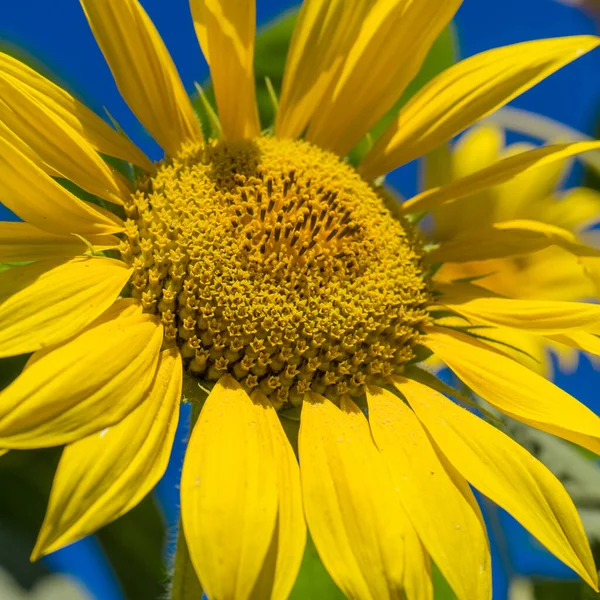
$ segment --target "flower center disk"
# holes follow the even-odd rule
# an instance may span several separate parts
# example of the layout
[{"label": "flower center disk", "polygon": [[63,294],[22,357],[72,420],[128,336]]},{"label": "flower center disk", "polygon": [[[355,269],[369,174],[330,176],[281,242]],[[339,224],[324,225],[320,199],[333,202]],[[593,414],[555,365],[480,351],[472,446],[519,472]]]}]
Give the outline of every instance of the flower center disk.
[{"label": "flower center disk", "polygon": [[413,358],[421,324],[426,320],[427,286],[422,271],[419,246],[407,224],[391,216],[380,195],[348,165],[335,156],[305,142],[263,137],[254,140],[187,145],[174,159],[159,165],[155,175],[139,183],[139,188],[126,205],[126,237],[120,248],[123,259],[135,268],[130,291],[147,312],[158,314],[165,328],[165,343],[178,345],[188,371],[201,379],[214,380],[229,372],[249,391],[260,389],[277,408],[300,404],[307,391],[321,393],[334,401],[342,395],[360,396],[366,384],[379,384]]}]

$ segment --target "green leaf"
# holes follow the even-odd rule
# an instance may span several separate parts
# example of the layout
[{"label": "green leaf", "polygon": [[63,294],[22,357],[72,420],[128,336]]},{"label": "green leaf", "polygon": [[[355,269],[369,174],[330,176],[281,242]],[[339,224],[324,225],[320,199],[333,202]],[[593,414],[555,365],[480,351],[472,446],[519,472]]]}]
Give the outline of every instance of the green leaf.
[{"label": "green leaf", "polygon": [[30,451],[11,451],[4,456],[0,457],[0,480],[2,484],[2,494],[0,494],[0,520],[19,530],[28,541],[30,546],[29,550],[33,550],[33,544],[43,520],[52,480],[60,455],[60,448],[47,449]]},{"label": "green leaf", "polygon": [[[22,262],[0,262],[0,273],[14,267],[21,266],[29,264],[34,261],[24,261]],[[0,361],[0,381],[1,379],[2,364]],[[0,386],[0,389],[2,389],[2,386]]]},{"label": "green leaf", "polygon": [[[6,387],[19,375],[28,359],[30,354],[4,358],[0,359],[0,391]],[[0,262],[0,270],[2,270],[2,265]]]}]

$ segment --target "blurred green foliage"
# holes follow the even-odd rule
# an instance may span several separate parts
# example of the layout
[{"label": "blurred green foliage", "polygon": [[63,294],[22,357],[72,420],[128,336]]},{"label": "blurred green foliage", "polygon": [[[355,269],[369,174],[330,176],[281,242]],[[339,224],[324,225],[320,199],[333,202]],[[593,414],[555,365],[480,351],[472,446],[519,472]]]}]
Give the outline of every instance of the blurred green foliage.
[{"label": "blurred green foliage", "polygon": [[585,584],[580,582],[572,581],[568,582],[564,581],[545,581],[543,582],[537,582],[534,587],[536,600],[597,600],[600,596]]},{"label": "blurred green foliage", "polygon": [[[2,490],[0,497],[0,530],[9,533],[11,540],[17,540],[17,554],[12,543],[10,553],[0,552],[0,564],[5,564],[25,584],[34,583],[29,578],[41,572],[35,568],[28,568],[27,561],[42,523],[49,496],[53,476],[61,454],[61,447],[27,451],[11,451],[0,459],[0,479]],[[165,533],[162,517],[152,497],[147,497],[136,508],[98,532],[97,538],[115,572],[128,599],[133,600],[142,598],[150,600],[162,597],[166,575],[163,558]],[[14,357],[0,359],[0,389],[5,388],[18,376],[30,355]]]}]

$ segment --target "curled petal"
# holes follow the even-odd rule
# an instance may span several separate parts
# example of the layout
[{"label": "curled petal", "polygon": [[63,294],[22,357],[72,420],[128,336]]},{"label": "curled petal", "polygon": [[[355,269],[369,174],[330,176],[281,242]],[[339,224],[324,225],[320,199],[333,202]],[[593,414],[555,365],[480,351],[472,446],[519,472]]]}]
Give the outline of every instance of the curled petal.
[{"label": "curled petal", "polygon": [[91,323],[112,305],[127,282],[132,271],[123,262],[103,257],[80,257],[69,260],[63,259],[42,260],[29,265],[9,269],[0,274],[0,357],[22,354],[39,350],[69,338]]},{"label": "curled petal", "polygon": [[70,443],[118,422],[135,409],[145,396],[154,376],[163,335],[162,327],[155,317],[140,314],[126,301],[116,306],[128,312],[128,316],[119,317],[115,310],[108,310],[112,318],[101,317],[76,336],[64,344],[34,353],[20,376],[0,393],[0,447],[17,449],[46,447]]},{"label": "curled petal", "polygon": [[114,520],[138,504],[152,489],[163,474],[167,466],[178,421],[182,379],[181,357],[177,351],[167,350],[161,353],[154,378],[145,398],[137,408],[117,424],[68,445],[63,452],[53,483],[48,509],[32,556],[33,560],[86,536]]}]

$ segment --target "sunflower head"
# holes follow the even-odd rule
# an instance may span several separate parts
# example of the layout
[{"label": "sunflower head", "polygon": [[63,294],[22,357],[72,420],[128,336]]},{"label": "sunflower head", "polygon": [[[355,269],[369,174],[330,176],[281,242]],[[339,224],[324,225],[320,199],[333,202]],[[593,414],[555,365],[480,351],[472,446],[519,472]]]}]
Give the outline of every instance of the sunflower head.
[{"label": "sunflower head", "polygon": [[260,389],[277,408],[300,404],[306,392],[321,393],[332,399],[363,394],[365,384],[381,384],[414,356],[413,349],[419,339],[419,326],[426,321],[427,287],[421,266],[420,248],[407,222],[392,217],[377,191],[337,156],[305,142],[263,137],[252,140],[189,144],[173,159],[161,164],[157,173],[141,182],[138,191],[126,201],[126,237],[121,246],[121,257],[135,268],[130,289],[147,312],[158,314],[165,328],[165,340],[178,346],[191,374],[214,381],[229,372],[249,391]]},{"label": "sunflower head", "polygon": [[[207,138],[165,45],[138,0],[80,0],[125,101],[166,153],[155,166],[133,144],[65,91],[10,56],[0,55],[0,198],[25,222],[0,224],[0,260],[31,263],[0,273],[0,357],[34,352],[21,375],[0,393],[0,451],[65,445],[33,557],[42,556],[91,533],[135,507],[164,474],[178,427],[184,373],[215,383],[201,405],[196,404],[180,482],[181,524],[171,598],[201,598],[200,583],[210,600],[288,599],[301,565],[308,530],[324,566],[346,597],[370,600],[433,598],[432,561],[461,600],[491,600],[490,546],[472,486],[515,517],[547,548],[597,590],[597,571],[578,513],[564,488],[544,466],[500,430],[463,407],[484,398],[495,411],[600,453],[600,419],[568,394],[508,355],[504,335],[515,330],[600,354],[600,309],[597,304],[505,297],[472,281],[440,280],[443,265],[511,258],[558,246],[600,271],[600,253],[567,229],[532,216],[486,221],[491,203],[468,198],[541,167],[599,147],[600,141],[559,144],[506,157],[433,186],[394,208],[378,183],[383,175],[430,152],[600,42],[590,36],[535,41],[497,49],[463,60],[435,77],[403,105],[354,170],[345,158],[389,113],[421,67],[432,44],[459,8],[461,0],[305,0],[296,20],[273,127],[261,133],[254,83],[254,0],[190,0],[195,29],[211,73],[218,115],[210,118],[215,139]],[[455,210],[457,228],[444,237],[437,228],[424,247],[404,217]],[[474,394],[461,393],[417,366],[417,346],[437,355]],[[132,163],[144,173],[134,182],[102,159],[107,155]],[[285,434],[282,421],[299,420],[297,456]],[[99,199],[95,204],[66,190],[64,179]],[[100,200],[119,206],[114,212],[98,206]],[[102,255],[118,248],[122,260]]]}]

